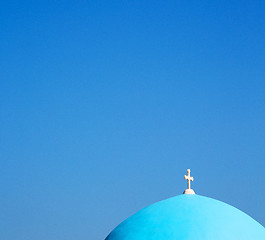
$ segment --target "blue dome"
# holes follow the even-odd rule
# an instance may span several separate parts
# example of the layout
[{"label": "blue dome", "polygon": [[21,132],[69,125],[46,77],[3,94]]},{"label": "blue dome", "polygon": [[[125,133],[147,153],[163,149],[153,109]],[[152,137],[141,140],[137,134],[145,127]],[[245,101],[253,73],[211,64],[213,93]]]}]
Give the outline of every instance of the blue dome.
[{"label": "blue dome", "polygon": [[141,210],[127,219],[115,228],[105,240],[192,240],[248,240],[265,240],[265,228],[249,216],[237,209],[225,203],[209,198],[197,195],[183,194],[154,204]]}]

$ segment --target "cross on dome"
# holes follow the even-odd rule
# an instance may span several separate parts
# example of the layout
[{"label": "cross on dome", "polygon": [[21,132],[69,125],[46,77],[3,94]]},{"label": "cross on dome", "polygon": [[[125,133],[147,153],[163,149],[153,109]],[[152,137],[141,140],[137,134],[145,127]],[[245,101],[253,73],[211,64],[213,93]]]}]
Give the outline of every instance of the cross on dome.
[{"label": "cross on dome", "polygon": [[194,178],[190,176],[190,169],[187,169],[187,175],[184,175],[184,179],[186,179],[188,184],[188,189],[192,189],[191,188],[190,185],[191,187],[190,181],[193,181],[194,179]]},{"label": "cross on dome", "polygon": [[195,180],[194,179],[194,178],[190,176],[190,169],[187,169],[187,175],[184,175],[184,179],[187,180],[188,187],[184,192],[184,194],[195,194],[194,190],[191,189],[191,181]]}]

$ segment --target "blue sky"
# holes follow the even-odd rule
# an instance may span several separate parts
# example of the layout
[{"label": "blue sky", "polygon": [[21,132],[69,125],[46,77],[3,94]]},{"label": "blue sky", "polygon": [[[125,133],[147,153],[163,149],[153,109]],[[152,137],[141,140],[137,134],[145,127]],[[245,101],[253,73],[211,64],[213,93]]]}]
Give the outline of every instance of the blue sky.
[{"label": "blue sky", "polygon": [[196,193],[218,199],[239,208],[264,225],[265,143],[265,47],[265,5],[264,1],[135,1],[4,1],[0,10],[0,110],[1,115],[0,148],[0,226],[1,238],[7,240],[44,240],[104,239],[115,226],[129,216],[149,204],[182,193],[186,186],[183,176],[189,167],[196,181],[192,185]]}]

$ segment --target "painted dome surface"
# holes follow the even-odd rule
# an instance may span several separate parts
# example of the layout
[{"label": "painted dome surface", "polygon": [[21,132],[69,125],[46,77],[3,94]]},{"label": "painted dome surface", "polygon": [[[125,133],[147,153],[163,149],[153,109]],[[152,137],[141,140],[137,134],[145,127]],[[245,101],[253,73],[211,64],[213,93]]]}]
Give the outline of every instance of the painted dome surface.
[{"label": "painted dome surface", "polygon": [[164,200],[149,206],[141,210],[127,219],[115,228],[105,240],[201,240],[265,240],[265,228],[249,216],[241,211],[231,206],[220,201],[198,195],[183,194],[175,197]]}]

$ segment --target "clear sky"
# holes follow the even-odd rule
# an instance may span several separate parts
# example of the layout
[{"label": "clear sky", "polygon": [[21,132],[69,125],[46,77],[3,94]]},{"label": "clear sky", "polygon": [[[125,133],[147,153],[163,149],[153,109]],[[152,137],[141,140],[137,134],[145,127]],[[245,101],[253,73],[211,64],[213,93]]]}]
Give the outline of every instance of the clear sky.
[{"label": "clear sky", "polygon": [[12,1],[2,1],[0,12],[0,180],[0,238],[6,240],[103,240],[115,226],[132,214],[151,203],[182,193],[186,186],[183,176],[189,167],[196,181],[192,185],[196,193],[218,199],[237,207],[265,225],[265,173],[265,29],[265,4],[264,0],[218,1],[179,0],[159,1],[80,1]]}]

